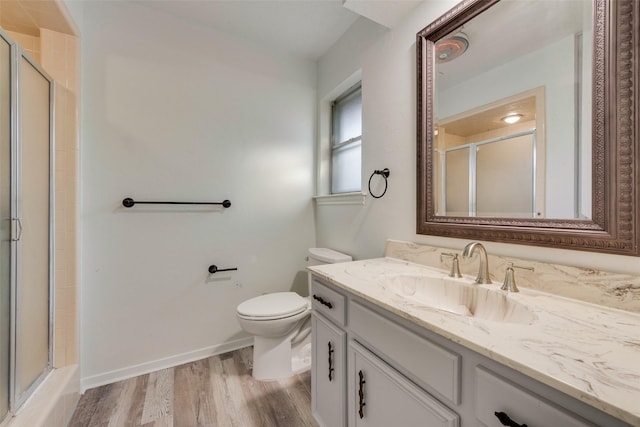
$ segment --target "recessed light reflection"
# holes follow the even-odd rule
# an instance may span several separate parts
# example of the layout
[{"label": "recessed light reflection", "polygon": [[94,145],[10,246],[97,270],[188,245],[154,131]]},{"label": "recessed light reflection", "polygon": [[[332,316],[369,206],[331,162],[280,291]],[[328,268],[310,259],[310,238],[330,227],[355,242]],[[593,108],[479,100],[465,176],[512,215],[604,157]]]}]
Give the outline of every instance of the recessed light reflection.
[{"label": "recessed light reflection", "polygon": [[510,114],[500,119],[503,121],[508,124],[513,124],[519,121],[523,116],[522,114]]}]

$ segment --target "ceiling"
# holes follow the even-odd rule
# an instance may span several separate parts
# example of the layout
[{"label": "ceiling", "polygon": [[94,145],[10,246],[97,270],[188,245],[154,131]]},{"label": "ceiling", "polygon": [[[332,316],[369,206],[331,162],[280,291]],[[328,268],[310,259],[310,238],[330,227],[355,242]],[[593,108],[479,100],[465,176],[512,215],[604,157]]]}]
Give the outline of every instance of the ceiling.
[{"label": "ceiling", "polygon": [[[464,24],[460,29],[468,38],[469,48],[464,54],[449,62],[437,65],[438,77],[437,84],[439,89],[445,89],[465,81],[477,75],[542,48],[565,37],[581,32],[586,24],[591,24],[589,2],[565,0],[567,1],[527,0],[529,1],[503,1]],[[450,35],[456,34],[457,30]]]},{"label": "ceiling", "polygon": [[39,36],[39,28],[45,28],[58,32],[73,35],[77,34],[74,30],[68,23],[64,13],[59,3],[53,0],[0,0],[0,26],[8,31],[12,31],[33,36]]},{"label": "ceiling", "polygon": [[[317,60],[343,35],[358,18],[364,17],[389,28],[393,27],[423,0],[115,0],[133,2],[183,19],[193,23],[217,29],[252,42],[306,59]],[[68,34],[75,34],[75,30],[67,25],[61,0],[0,0],[0,26],[8,30],[38,37],[40,27]]]},{"label": "ceiling", "polygon": [[388,27],[394,25],[423,0],[344,0],[275,0],[133,0],[140,4],[204,26],[215,28],[236,36],[307,59],[315,60],[324,54],[349,28],[361,15]]},{"label": "ceiling", "polygon": [[508,128],[512,126],[501,119],[507,116],[516,113],[522,116],[518,123],[530,122],[536,120],[536,99],[534,95],[529,97],[506,103],[460,118],[451,121],[438,123],[438,127],[444,127],[447,134],[451,134],[465,138],[499,129]]}]

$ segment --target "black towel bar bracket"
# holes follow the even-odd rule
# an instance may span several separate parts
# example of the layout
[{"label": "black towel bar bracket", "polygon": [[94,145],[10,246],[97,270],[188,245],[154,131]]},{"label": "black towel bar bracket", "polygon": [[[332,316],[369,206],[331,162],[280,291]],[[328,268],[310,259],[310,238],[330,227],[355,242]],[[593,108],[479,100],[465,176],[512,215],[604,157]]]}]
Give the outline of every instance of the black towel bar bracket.
[{"label": "black towel bar bracket", "polygon": [[181,205],[221,205],[225,208],[229,208],[231,206],[231,202],[229,200],[225,200],[221,202],[183,202],[161,201],[136,201],[131,198],[126,198],[122,200],[122,205],[127,208],[131,208],[137,204],[158,204]]},{"label": "black towel bar bracket", "polygon": [[209,273],[213,274],[219,272],[232,271],[236,271],[239,269],[237,268],[232,268],[220,269],[215,265],[210,265],[208,269]]}]

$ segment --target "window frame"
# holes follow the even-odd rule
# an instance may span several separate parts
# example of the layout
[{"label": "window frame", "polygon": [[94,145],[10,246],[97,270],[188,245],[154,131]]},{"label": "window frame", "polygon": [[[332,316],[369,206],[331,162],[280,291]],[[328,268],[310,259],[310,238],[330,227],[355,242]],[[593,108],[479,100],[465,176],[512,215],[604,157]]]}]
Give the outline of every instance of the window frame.
[{"label": "window frame", "polygon": [[[347,194],[361,191],[362,185],[362,177],[360,177],[360,188],[351,191],[339,192],[334,192],[334,152],[349,146],[360,143],[360,157],[362,160],[362,125],[359,135],[344,141],[336,141],[338,132],[336,130],[337,121],[336,114],[337,111],[336,106],[350,99],[357,93],[362,102],[362,81],[359,81],[337,97],[331,103],[331,115],[330,138],[329,157],[330,161],[329,176],[329,190],[331,195],[336,195]],[[362,119],[362,107],[359,113]],[[360,174],[362,173],[362,166],[361,166]]]}]

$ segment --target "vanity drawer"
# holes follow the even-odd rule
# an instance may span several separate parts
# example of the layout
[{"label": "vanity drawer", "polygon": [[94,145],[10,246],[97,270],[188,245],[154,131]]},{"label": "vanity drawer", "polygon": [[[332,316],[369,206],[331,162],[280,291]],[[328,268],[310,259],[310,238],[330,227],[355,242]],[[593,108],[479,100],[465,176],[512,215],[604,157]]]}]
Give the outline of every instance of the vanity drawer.
[{"label": "vanity drawer", "polygon": [[384,359],[397,369],[411,373],[411,377],[420,384],[440,395],[450,402],[456,404],[460,404],[460,369],[461,359],[459,355],[443,348],[421,336],[414,333],[356,302],[352,301],[349,306],[349,317],[350,329],[375,349],[382,353]]},{"label": "vanity drawer", "polygon": [[312,280],[311,294],[312,306],[315,311],[321,313],[326,317],[334,321],[339,325],[344,326],[345,322],[346,300],[345,296],[327,286],[314,277]]},{"label": "vanity drawer", "polygon": [[514,384],[478,365],[475,370],[475,418],[487,427],[499,427],[503,425],[494,413],[501,412],[505,414],[518,425],[539,426],[586,427],[596,427],[594,425],[576,415],[559,408],[533,393]]}]

